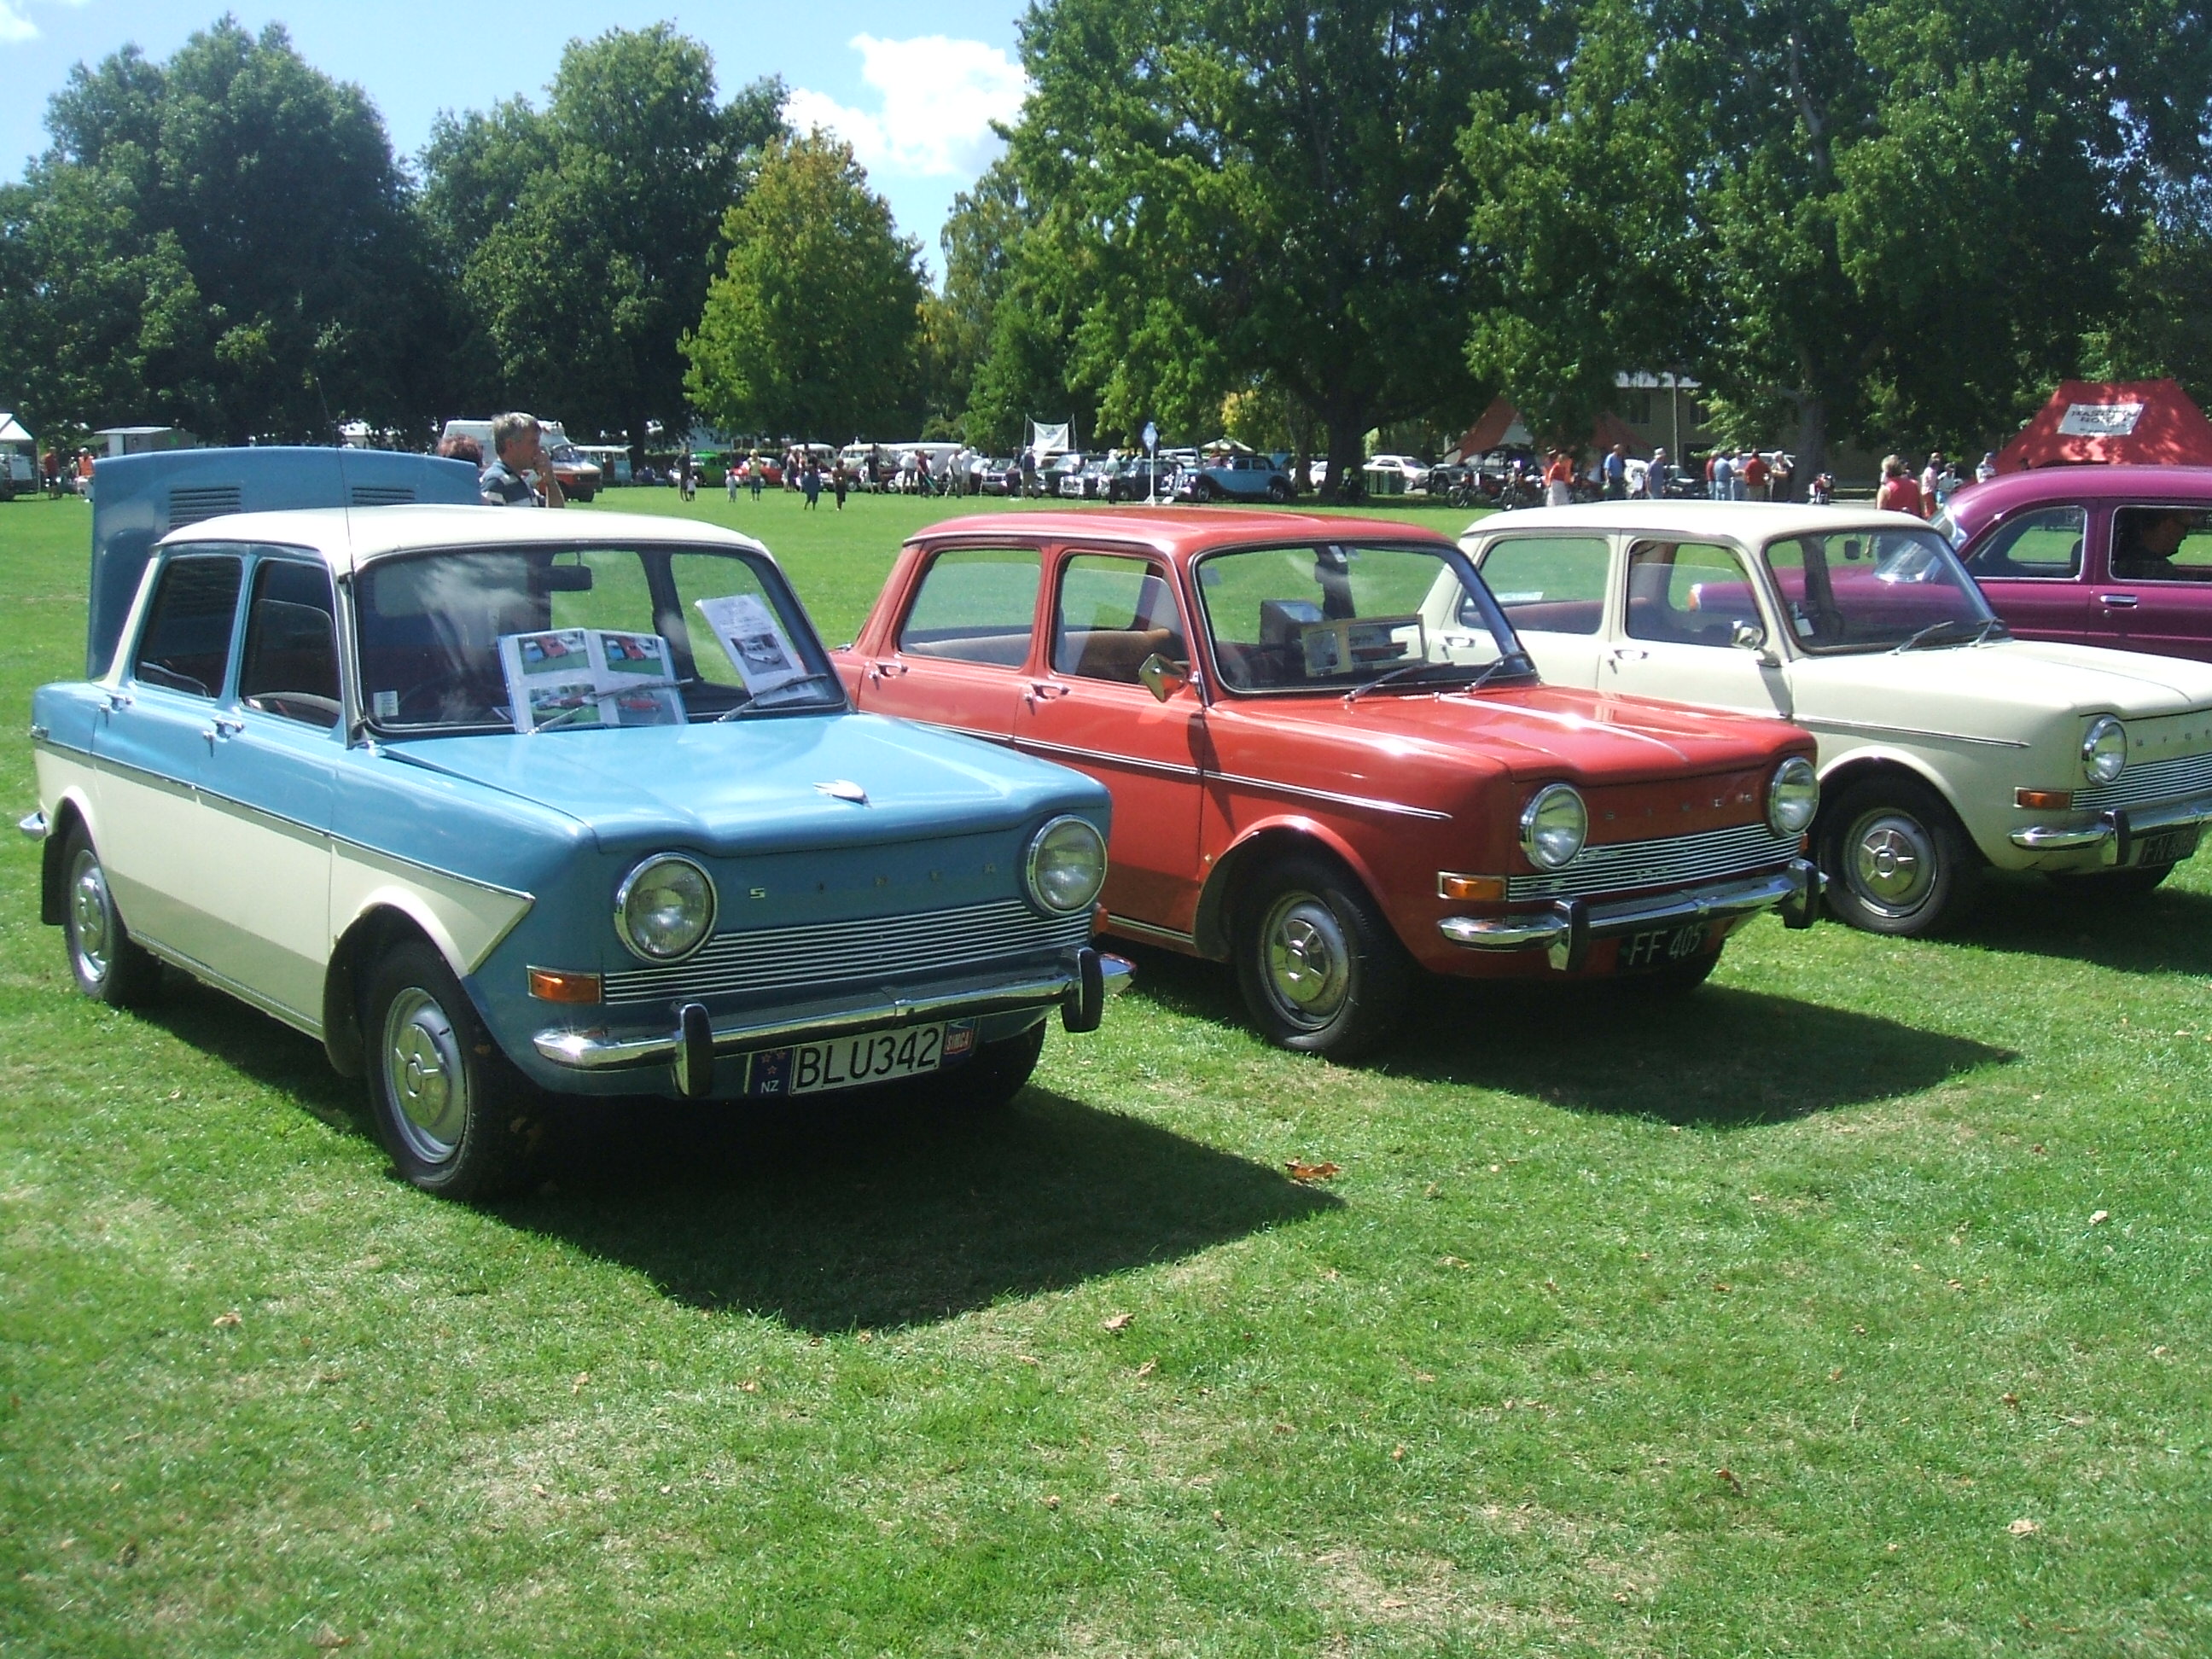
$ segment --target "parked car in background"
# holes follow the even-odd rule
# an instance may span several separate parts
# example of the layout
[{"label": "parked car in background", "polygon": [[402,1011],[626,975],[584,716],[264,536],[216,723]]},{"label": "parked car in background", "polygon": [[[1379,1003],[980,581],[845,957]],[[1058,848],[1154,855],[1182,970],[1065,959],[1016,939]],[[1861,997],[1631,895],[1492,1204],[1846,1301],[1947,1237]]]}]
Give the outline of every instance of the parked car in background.
[{"label": "parked car in background", "polygon": [[1176,490],[1176,500],[1201,502],[1264,501],[1281,504],[1289,502],[1295,495],[1291,479],[1272,457],[1245,452],[1203,455],[1180,471]]},{"label": "parked car in background", "polygon": [[1430,468],[1413,456],[1384,453],[1370,457],[1363,466],[1369,493],[1373,495],[1399,495],[1420,493],[1425,487]]},{"label": "parked car in background", "polygon": [[[113,633],[94,609],[87,681],[41,687],[32,707],[40,809],[22,827],[42,844],[41,919],[63,928],[70,968],[84,994],[117,1006],[147,1000],[168,963],[320,1040],[338,1071],[367,1078],[371,1117],[399,1170],[427,1191],[478,1197],[513,1183],[545,1090],[578,1095],[771,1099],[910,1079],[949,1103],[1003,1103],[1036,1063],[1048,1011],[1087,1030],[1127,970],[1090,943],[1109,818],[1107,791],[1069,769],[965,738],[855,713],[783,574],[760,543],[694,521],[651,515],[503,513],[478,506],[344,507],[191,518],[220,477],[235,498],[332,453],[263,449],[103,461],[95,497],[94,591],[127,584],[136,599]],[[422,457],[376,487],[474,489],[465,467]]]},{"label": "parked car in background", "polygon": [[2085,465],[2019,471],[1957,490],[1937,521],[1993,607],[2017,636],[2212,660],[2212,467]]},{"label": "parked car in background", "polygon": [[1838,915],[1879,933],[1927,934],[1964,915],[1987,867],[2039,871],[2075,890],[2118,896],[2149,890],[2192,853],[2212,809],[2212,665],[2013,637],[1936,530],[1907,514],[1780,504],[1626,503],[1498,514],[1472,524],[1461,539],[1547,678],[1607,692],[1658,696],[1790,720],[1820,738],[1823,806],[1812,838]]},{"label": "parked car in background", "polygon": [[1157,462],[1149,455],[1125,459],[1117,464],[1107,486],[1106,499],[1115,501],[1136,502],[1171,499],[1174,477],[1179,464],[1163,454]]},{"label": "parked car in background", "polygon": [[1472,567],[1447,538],[1398,523],[1250,511],[1182,514],[997,513],[939,523],[909,540],[854,644],[835,655],[861,708],[964,731],[1079,768],[1109,787],[1116,801],[1104,903],[1109,933],[1233,964],[1255,1024],[1284,1047],[1344,1056],[1374,1046],[1399,1015],[1416,969],[1462,976],[1615,980],[1680,990],[1703,981],[1737,926],[1766,909],[1808,923],[1818,902],[1817,874],[1798,849],[1815,806],[1812,738],[1784,725],[1545,685]]}]

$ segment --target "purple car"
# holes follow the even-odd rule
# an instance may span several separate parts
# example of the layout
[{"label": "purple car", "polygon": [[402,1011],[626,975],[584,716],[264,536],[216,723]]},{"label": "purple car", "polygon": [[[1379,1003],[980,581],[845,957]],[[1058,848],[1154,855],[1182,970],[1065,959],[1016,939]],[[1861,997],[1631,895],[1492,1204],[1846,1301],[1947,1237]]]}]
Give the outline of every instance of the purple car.
[{"label": "purple car", "polygon": [[1958,491],[1939,520],[1994,609],[2020,637],[2094,645],[2212,660],[2212,466],[2072,465],[2012,473]]}]

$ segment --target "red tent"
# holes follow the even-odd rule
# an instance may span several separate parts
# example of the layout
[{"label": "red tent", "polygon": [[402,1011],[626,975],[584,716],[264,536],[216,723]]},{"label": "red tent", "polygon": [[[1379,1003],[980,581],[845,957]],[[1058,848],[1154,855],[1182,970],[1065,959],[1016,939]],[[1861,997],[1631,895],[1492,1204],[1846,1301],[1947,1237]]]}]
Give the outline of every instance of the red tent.
[{"label": "red tent", "polygon": [[2165,379],[2135,382],[2063,381],[2027,428],[1996,456],[1999,473],[2062,464],[2212,465],[2212,424],[2175,380]]},{"label": "red tent", "polygon": [[[1522,421],[1517,409],[1504,396],[1496,397],[1476,422],[1452,446],[1451,454],[1462,459],[1471,459],[1506,445],[1514,428]],[[1608,411],[1599,414],[1587,447],[1602,453],[1619,442],[1633,453],[1642,447],[1634,432],[1615,415]],[[1526,427],[1522,425],[1522,441],[1528,441]]]}]

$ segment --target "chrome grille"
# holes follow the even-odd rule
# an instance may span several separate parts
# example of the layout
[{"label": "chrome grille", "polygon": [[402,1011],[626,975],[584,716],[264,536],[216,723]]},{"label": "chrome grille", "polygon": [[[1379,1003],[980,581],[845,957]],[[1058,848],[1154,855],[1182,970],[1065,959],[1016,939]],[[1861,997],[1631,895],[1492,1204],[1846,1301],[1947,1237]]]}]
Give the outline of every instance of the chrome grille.
[{"label": "chrome grille", "polygon": [[1092,921],[1088,909],[1064,917],[1043,917],[1018,898],[982,905],[900,916],[721,933],[683,963],[606,974],[603,995],[608,1006],[629,1005],[763,991],[810,989],[859,981],[896,979],[903,983],[1012,958],[1064,950],[1088,943]]},{"label": "chrome grille", "polygon": [[1777,836],[1764,821],[1684,836],[1588,847],[1567,867],[1556,872],[1510,876],[1508,881],[1508,900],[1555,898],[1688,884],[1742,874],[1784,864],[1798,854],[1798,837]]},{"label": "chrome grille", "polygon": [[2105,809],[2170,800],[2212,793],[2212,752],[2130,763],[2112,783],[2083,787],[2075,791],[2075,805],[2083,809]]}]

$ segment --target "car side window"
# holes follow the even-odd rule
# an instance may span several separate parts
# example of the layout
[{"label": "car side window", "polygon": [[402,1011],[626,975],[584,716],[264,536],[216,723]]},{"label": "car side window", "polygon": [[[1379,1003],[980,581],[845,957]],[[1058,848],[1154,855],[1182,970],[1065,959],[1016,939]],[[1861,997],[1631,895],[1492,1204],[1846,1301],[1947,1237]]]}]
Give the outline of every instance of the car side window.
[{"label": "car side window", "polygon": [[2113,515],[2111,570],[2113,580],[2126,581],[2212,581],[2212,511],[2197,508],[2162,507],[2122,507]]},{"label": "car side window", "polygon": [[1493,544],[1485,556],[1480,570],[1493,595],[1517,630],[1594,635],[1599,631],[1610,557],[1609,544],[1602,538],[1546,537],[1510,538]]},{"label": "car side window", "polygon": [[337,724],[341,714],[332,592],[328,573],[322,566],[290,560],[264,559],[255,574],[240,666],[239,697],[251,708],[326,729]]},{"label": "car side window", "polygon": [[1735,624],[1739,621],[1759,627],[1759,615],[1754,593],[1743,566],[1732,550],[1715,544],[1645,543],[1632,550],[1628,567],[1626,631],[1630,637],[1656,641],[1723,647],[1732,645]]},{"label": "car side window", "polygon": [[898,650],[906,653],[1018,668],[1028,659],[1042,563],[1036,549],[955,549],[935,556],[925,571],[898,638]]},{"label": "car side window", "polygon": [[2069,580],[2080,574],[2087,518],[2085,508],[2075,506],[2046,508],[2023,514],[2001,525],[1966,566],[1977,578]]},{"label": "car side window", "polygon": [[1163,570],[1142,559],[1119,556],[1079,555],[1070,557],[1061,568],[1053,640],[1053,667],[1057,673],[1138,685],[1140,665],[1155,653],[1172,662],[1188,663],[1188,649],[1175,597]]},{"label": "car side window", "polygon": [[221,692],[228,670],[233,623],[241,583],[242,559],[232,555],[175,557],[167,562],[160,576],[132,665],[133,678],[209,699]]}]

